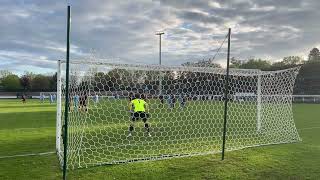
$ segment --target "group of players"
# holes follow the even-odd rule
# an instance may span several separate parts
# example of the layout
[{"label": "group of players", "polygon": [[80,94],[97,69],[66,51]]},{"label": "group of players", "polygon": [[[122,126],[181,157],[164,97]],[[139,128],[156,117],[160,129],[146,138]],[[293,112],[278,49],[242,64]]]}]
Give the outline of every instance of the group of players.
[{"label": "group of players", "polygon": [[88,111],[88,106],[87,108],[88,102],[88,97],[87,93],[83,92],[85,93],[81,93],[80,95],[76,94],[71,94],[71,97],[68,98],[70,99],[69,101],[70,105],[69,103],[69,112],[73,111],[73,110],[75,111],[86,112]]},{"label": "group of players", "polygon": [[[56,94],[49,94],[48,98],[50,103],[51,104],[55,102],[56,102],[57,96],[56,98]],[[46,98],[47,97],[43,94],[41,94],[39,98],[41,103],[44,103]]]},{"label": "group of players", "polygon": [[[52,103],[56,102],[57,96],[56,98],[56,94],[51,94],[48,96],[50,104],[52,104]],[[41,94],[39,98],[40,102],[43,103],[44,103],[47,97],[45,95]],[[22,103],[26,103],[27,101],[27,97],[24,93],[23,95],[22,93],[21,98]]]},{"label": "group of players", "polygon": [[[146,101],[147,97],[145,94],[142,94],[138,93],[134,94],[131,92],[128,97],[129,101],[129,103],[128,110],[129,108],[131,122],[129,128],[129,132],[128,137],[131,137],[134,130],[134,125],[137,120],[141,119],[144,123],[144,127],[148,136],[151,137],[150,130],[150,126],[148,122],[150,115],[148,111],[148,105]],[[69,112],[74,111],[72,110],[76,111],[80,110],[82,112],[87,112],[88,110],[88,96],[85,92],[79,95],[77,94],[71,94],[70,99]],[[159,99],[162,106],[166,104],[167,103],[170,108],[174,108],[177,101],[179,102],[181,108],[185,108],[187,99],[187,97],[183,95],[180,95],[176,96],[172,94],[164,96],[160,94]],[[92,96],[94,104],[97,104],[99,101],[99,97],[96,93],[94,96]]]},{"label": "group of players", "polygon": [[187,96],[181,94],[177,96],[176,96],[172,94],[166,96],[160,95],[159,97],[160,103],[164,105],[167,101],[167,103],[170,108],[175,108],[175,105],[178,99],[179,104],[182,109],[185,108],[187,99]]}]

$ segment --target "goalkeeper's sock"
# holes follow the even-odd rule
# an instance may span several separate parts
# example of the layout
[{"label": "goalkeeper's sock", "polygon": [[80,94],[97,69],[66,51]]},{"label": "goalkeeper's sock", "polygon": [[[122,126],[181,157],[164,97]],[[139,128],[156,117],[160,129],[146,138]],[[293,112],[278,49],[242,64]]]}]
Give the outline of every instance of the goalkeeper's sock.
[{"label": "goalkeeper's sock", "polygon": [[131,133],[134,129],[134,127],[132,126],[129,127],[129,132]]},{"label": "goalkeeper's sock", "polygon": [[127,137],[131,137],[132,136],[132,132],[134,129],[134,128],[131,124],[129,128],[129,133]]},{"label": "goalkeeper's sock", "polygon": [[145,123],[145,128],[149,134],[150,131],[149,126],[149,124],[148,123]]}]

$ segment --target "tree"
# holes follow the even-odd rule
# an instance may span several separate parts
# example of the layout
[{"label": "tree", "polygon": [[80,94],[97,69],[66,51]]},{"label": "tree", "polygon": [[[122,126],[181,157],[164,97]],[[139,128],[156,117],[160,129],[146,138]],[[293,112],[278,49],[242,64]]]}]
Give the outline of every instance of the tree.
[{"label": "tree", "polygon": [[283,61],[279,61],[281,62],[277,62],[273,63],[269,70],[272,71],[284,69],[286,69],[286,67],[284,66],[286,66]]},{"label": "tree", "polygon": [[298,64],[302,64],[303,63],[303,59],[301,57],[297,56],[286,56],[288,57],[284,57],[282,61],[273,63],[269,69],[270,70],[275,71],[273,70],[278,70],[290,68],[297,66]]},{"label": "tree", "polygon": [[25,76],[26,74],[27,78],[28,76],[31,81],[37,74],[33,73],[34,72],[25,71],[24,74]]},{"label": "tree", "polygon": [[214,61],[210,59],[208,60],[202,60],[195,62],[189,62],[182,64],[182,66],[197,67],[208,67],[217,68],[221,68],[221,65],[213,62]]},{"label": "tree", "polygon": [[271,62],[266,60],[259,59],[255,59],[241,60],[237,60],[238,59],[234,58],[235,57],[231,58],[231,63],[230,67],[232,68],[249,69],[253,69],[268,70],[271,66]]},{"label": "tree", "polygon": [[294,94],[320,94],[320,70],[319,72],[320,66],[320,61],[316,61],[312,63],[307,63],[302,66],[297,77],[296,84],[294,90]]},{"label": "tree", "polygon": [[12,75],[9,75],[3,78],[2,83],[3,86],[5,90],[10,91],[17,91],[21,90],[21,87],[19,77],[16,75],[10,74]]},{"label": "tree", "polygon": [[55,75],[49,76],[48,77],[49,83],[49,87],[50,91],[56,91],[57,87],[57,73],[53,74]]},{"label": "tree", "polygon": [[310,52],[308,57],[308,61],[314,62],[315,61],[320,61],[320,52],[318,48],[313,48]]},{"label": "tree", "polygon": [[271,67],[271,63],[269,61],[260,59],[250,59],[245,63],[243,63],[240,67],[240,68],[245,69],[254,69],[267,70]]},{"label": "tree", "polygon": [[31,88],[31,80],[29,76],[25,75],[23,75],[22,77],[21,75],[20,82],[20,83],[24,91],[32,89]]},{"label": "tree", "polygon": [[47,91],[51,88],[48,87],[50,87],[50,83],[48,77],[47,77],[43,75],[39,74],[37,75],[33,78],[31,83],[32,85],[32,90],[35,91]]},{"label": "tree", "polygon": [[[130,85],[133,86],[131,81],[134,80],[140,80],[141,77],[142,79],[142,75],[140,71],[135,71],[134,73],[130,73],[130,72],[124,69],[112,69],[112,70],[105,74],[104,77],[105,77],[104,80],[107,81],[103,84],[107,84],[107,88],[109,88],[113,90],[123,90]],[[103,73],[99,73],[95,75],[97,76],[95,77],[103,76]]]},{"label": "tree", "polygon": [[288,57],[284,57],[282,62],[283,62],[284,65],[290,66],[294,66],[302,63],[303,61],[303,59],[301,57],[297,56],[286,56]]},{"label": "tree", "polygon": [[13,75],[12,74],[10,71],[6,70],[0,70],[0,80],[4,78],[9,75]]},{"label": "tree", "polygon": [[99,90],[105,91],[109,91],[108,84],[107,85],[107,80],[104,73],[102,72],[98,72],[94,74],[94,79],[93,77],[92,83],[94,87],[95,92],[96,91],[101,91]]},{"label": "tree", "polygon": [[239,68],[242,64],[243,62],[240,60],[238,60],[234,57],[232,57],[230,61],[230,68]]}]

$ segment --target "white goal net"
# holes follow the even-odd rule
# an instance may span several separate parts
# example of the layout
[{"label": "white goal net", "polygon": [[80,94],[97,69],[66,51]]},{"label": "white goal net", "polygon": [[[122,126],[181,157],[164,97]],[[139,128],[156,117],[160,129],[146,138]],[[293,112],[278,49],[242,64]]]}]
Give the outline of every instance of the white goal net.
[{"label": "white goal net", "polygon": [[[64,119],[63,112],[65,104],[65,93],[69,93],[67,163],[68,168],[73,169],[105,164],[111,164],[178,157],[221,153],[223,127],[225,75],[226,69],[180,66],[133,65],[104,63],[103,61],[74,61],[70,63],[69,92],[65,92],[65,62],[59,63],[58,79],[57,132],[57,150],[61,164],[63,160],[63,143],[62,139]],[[230,151],[250,147],[263,145],[295,142],[300,140],[298,133],[293,120],[292,107],[292,92],[299,67],[291,69],[276,71],[230,69],[230,80],[228,96],[229,102],[226,138],[226,150]],[[135,98],[147,103],[147,108],[138,110],[145,115],[135,116],[135,110],[130,103]]]}]

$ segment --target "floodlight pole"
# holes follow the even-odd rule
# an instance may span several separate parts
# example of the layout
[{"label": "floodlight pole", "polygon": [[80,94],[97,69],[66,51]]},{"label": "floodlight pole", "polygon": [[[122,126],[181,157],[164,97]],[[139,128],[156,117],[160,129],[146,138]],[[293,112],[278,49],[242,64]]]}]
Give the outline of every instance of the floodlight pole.
[{"label": "floodlight pole", "polygon": [[155,34],[159,36],[159,65],[163,64],[162,63],[161,58],[161,36],[165,33],[163,32],[158,32]]},{"label": "floodlight pole", "polygon": [[[160,31],[155,34],[159,36],[159,65],[163,64],[162,63],[161,58],[161,36],[165,33],[161,31]],[[159,89],[159,95],[163,94],[162,93],[162,77],[160,73]]]},{"label": "floodlight pole", "polygon": [[66,56],[66,75],[65,100],[65,110],[64,115],[65,117],[64,122],[64,126],[63,131],[64,129],[63,136],[64,151],[63,162],[63,179],[66,180],[67,178],[67,143],[68,137],[67,139],[68,133],[68,122],[69,104],[69,65],[70,47],[70,9],[71,11],[70,5],[68,5],[67,18],[67,37]]},{"label": "floodlight pole", "polygon": [[230,51],[230,44],[231,28],[229,28],[228,35],[228,46],[227,61],[226,78],[225,88],[224,97],[224,114],[223,131],[223,137],[222,152],[222,156],[221,160],[224,160],[225,150],[226,137],[227,123],[227,116],[228,104],[228,100],[229,82],[229,69]]}]

